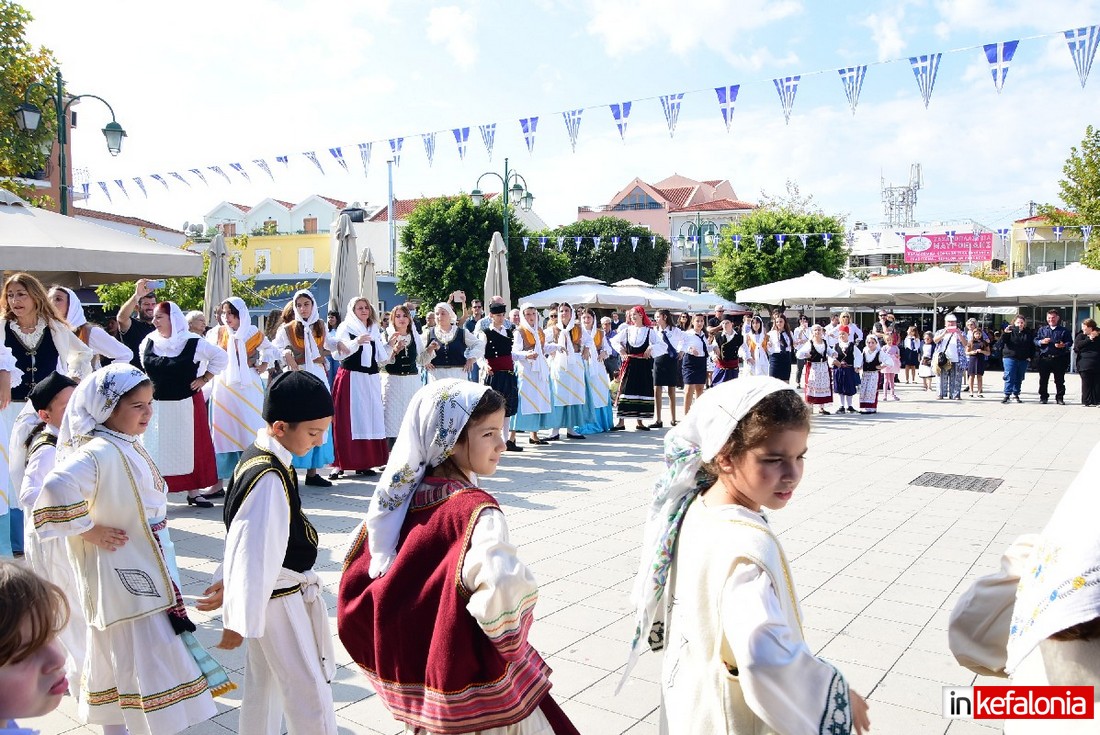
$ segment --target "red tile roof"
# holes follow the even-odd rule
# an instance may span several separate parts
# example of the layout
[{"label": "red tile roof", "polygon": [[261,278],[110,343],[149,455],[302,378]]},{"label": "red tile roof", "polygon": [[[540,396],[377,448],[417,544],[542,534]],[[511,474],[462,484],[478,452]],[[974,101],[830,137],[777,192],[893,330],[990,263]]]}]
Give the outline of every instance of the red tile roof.
[{"label": "red tile roof", "polygon": [[722,180],[707,180],[702,182],[702,183],[712,187],[716,187],[724,181]]},{"label": "red tile roof", "polygon": [[81,216],[101,220],[108,221],[167,232],[178,233],[182,234],[182,230],[162,225],[143,219],[121,215],[114,214],[88,209],[81,207],[76,207],[73,211],[74,216]]},{"label": "red tile roof", "polygon": [[293,203],[282,200],[275,199],[271,200],[289,210],[293,209],[296,205]]},{"label": "red tile roof", "polygon": [[717,211],[755,209],[757,205],[741,201],[724,198],[695,204],[670,210],[670,212]]},{"label": "red tile roof", "polygon": [[666,199],[668,208],[672,210],[683,207],[694,191],[696,187],[681,187],[666,189],[659,189],[654,186],[654,190],[658,192]]},{"label": "red tile roof", "polygon": [[251,211],[252,208],[253,207],[237,203],[229,202],[230,205],[240,210],[245,213],[247,213]]},{"label": "red tile roof", "polygon": [[[421,203],[435,201],[443,197],[425,197],[421,198],[404,200],[400,199],[394,199],[395,211],[397,220],[406,220],[411,212]],[[370,217],[369,221],[374,222],[387,222],[389,219],[389,208],[388,206],[381,209]],[[486,200],[493,198],[498,195],[495,193],[486,193],[484,196]]]},{"label": "red tile roof", "polygon": [[336,208],[341,210],[347,208],[347,202],[328,197],[321,195],[317,195],[322,199],[328,202],[336,207]]},{"label": "red tile roof", "polygon": [[[1031,217],[1015,220],[1015,223],[1037,222],[1036,223],[1049,221],[1047,217],[1043,215],[1036,215]],[[1076,213],[1060,209],[1055,209],[1055,212],[1060,215],[1067,216],[1076,216]]]}]

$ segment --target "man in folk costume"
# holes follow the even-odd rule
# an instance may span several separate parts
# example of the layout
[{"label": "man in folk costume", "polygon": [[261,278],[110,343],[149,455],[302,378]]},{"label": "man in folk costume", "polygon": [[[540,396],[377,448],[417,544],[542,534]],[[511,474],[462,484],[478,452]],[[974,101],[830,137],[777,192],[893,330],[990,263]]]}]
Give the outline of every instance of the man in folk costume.
[{"label": "man in folk costume", "polygon": [[715,368],[711,381],[712,386],[720,384],[737,378],[739,374],[741,349],[744,343],[744,336],[741,331],[737,330],[733,322],[724,319],[719,322],[718,330],[713,337],[716,352],[715,361]]},{"label": "man in folk costume", "polygon": [[234,649],[247,639],[245,681],[239,728],[241,735],[279,735],[284,715],[289,735],[333,735],[337,734],[331,686],[335,671],[335,660],[321,582],[313,569],[317,559],[318,534],[304,513],[292,459],[322,444],[335,408],[325,382],[306,371],[284,372],[271,380],[262,412],[266,424],[241,458],[228,487],[223,516],[227,529],[223,578],[209,589],[199,609],[212,610],[223,604],[223,632],[218,648]]},{"label": "man in folk costume", "polygon": [[[537,584],[510,542],[506,520],[493,497],[476,486],[478,477],[493,473],[505,447],[496,430],[504,424],[502,396],[485,386],[460,379],[432,382],[415,396],[383,476],[373,495],[367,517],[356,533],[344,565],[337,605],[338,634],[350,656],[360,666],[392,716],[406,724],[406,731],[427,735],[468,733],[574,735],[577,731],[550,695],[550,669],[527,639],[537,599]],[[416,635],[394,636],[395,630],[416,630]]]},{"label": "man in folk costume", "polygon": [[545,440],[539,438],[538,431],[551,428],[550,423],[552,416],[550,370],[546,356],[547,349],[543,330],[539,326],[538,310],[530,303],[524,303],[521,308],[522,320],[513,337],[513,352],[521,356],[515,361],[519,367],[518,388],[518,409],[509,426],[514,430],[529,432],[528,444],[537,445],[546,444]]},{"label": "man in folk costume", "polygon": [[[483,346],[484,353],[480,361],[482,382],[503,395],[505,399],[505,416],[508,420],[518,412],[519,393],[515,365],[516,361],[523,359],[523,354],[514,351],[513,330],[505,318],[507,309],[505,304],[493,301],[489,307],[489,324],[478,330],[476,337]],[[511,422],[506,420],[503,437],[506,442],[506,451],[519,452],[523,451],[516,443],[516,430],[510,427]]]},{"label": "man in folk costume", "polygon": [[48,294],[58,313],[65,315],[65,320],[78,338],[93,351],[92,367],[97,370],[101,365],[101,358],[106,358],[107,362],[120,361],[131,361],[134,355],[133,351],[123,343],[113,337],[100,327],[87,322],[82,303],[73,290],[55,285]]},{"label": "man in folk costume", "polygon": [[547,440],[554,441],[560,438],[560,428],[565,426],[567,437],[571,439],[584,439],[583,435],[575,433],[573,429],[586,423],[585,362],[595,350],[591,338],[587,337],[570,304],[560,303],[558,309],[558,321],[560,329],[556,342],[557,349],[550,361],[554,410],[551,424],[553,431]]},{"label": "man in folk costume", "polygon": [[336,407],[332,432],[335,448],[334,470],[328,479],[336,479],[345,471],[353,471],[359,474],[373,474],[373,467],[384,465],[389,456],[381,389],[380,364],[389,360],[392,345],[383,339],[372,304],[364,297],[354,297],[349,300],[343,321],[337,329],[335,338],[341,353],[347,355],[341,362],[333,388],[333,399]]}]

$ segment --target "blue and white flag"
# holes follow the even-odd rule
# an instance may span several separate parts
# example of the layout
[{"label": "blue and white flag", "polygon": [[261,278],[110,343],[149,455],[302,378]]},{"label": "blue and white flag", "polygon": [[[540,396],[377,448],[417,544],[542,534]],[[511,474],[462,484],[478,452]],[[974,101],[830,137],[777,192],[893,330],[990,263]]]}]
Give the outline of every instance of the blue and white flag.
[{"label": "blue and white flag", "polygon": [[867,65],[843,68],[838,70],[853,116],[855,113],[867,69]]},{"label": "blue and white flag", "polygon": [[727,132],[731,132],[730,131],[735,104],[739,93],[739,85],[729,85],[715,88],[720,108]]},{"label": "blue and white flag", "polygon": [[1019,40],[1010,41],[984,45],[985,54],[990,65],[990,69],[995,87],[999,95],[1002,90],[1008,70],[1019,42]]},{"label": "blue and white flag", "polygon": [[185,184],[189,187],[191,187],[190,182],[183,177],[180,173],[173,171],[168,173],[169,175]]},{"label": "blue and white flag", "polygon": [[1000,228],[996,230],[996,234],[999,236],[1002,246],[1005,244],[1009,237],[1009,229],[1005,228]]},{"label": "blue and white flag", "polygon": [[1030,245],[1035,237],[1036,231],[1036,227],[1025,227],[1024,229],[1026,241]]},{"label": "blue and white flag", "polygon": [[1080,225],[1079,228],[1081,232],[1083,242],[1086,246],[1091,236],[1093,229],[1093,225]]},{"label": "blue and white flag", "polygon": [[821,235],[826,246],[828,246],[833,236],[832,233],[826,232]]},{"label": "blue and white flag", "polygon": [[320,173],[325,174],[321,164],[318,159],[315,151],[308,151],[301,154],[317,167]]},{"label": "blue and white flag", "polygon": [[125,188],[122,179],[117,179],[113,181],[123,193],[128,200],[130,198],[128,193]]},{"label": "blue and white flag", "polygon": [[85,201],[89,198],[90,194],[90,182],[85,182],[81,185],[83,193]]},{"label": "blue and white flag", "polygon": [[400,138],[389,139],[389,143],[394,164],[395,167],[399,167],[400,163],[401,152],[403,145],[404,137],[398,137]]},{"label": "blue and white flag", "polygon": [[223,177],[228,183],[232,183],[229,177],[220,166],[208,166],[207,168],[217,174]]},{"label": "blue and white flag", "polygon": [[933,54],[910,57],[912,67],[922,98],[927,109],[936,79],[942,53]]},{"label": "blue and white flag", "polygon": [[595,236],[591,239],[593,240],[593,245],[594,249],[598,249],[600,247],[601,241],[602,240],[601,236]]},{"label": "blue and white flag", "polygon": [[165,189],[171,191],[167,181],[161,175],[157,174],[151,174],[150,178],[160,183]]},{"label": "blue and white flag", "polygon": [[575,247],[576,251],[579,252],[580,247],[582,243],[583,237],[581,236],[574,237]]},{"label": "blue and white flag", "polygon": [[612,236],[611,240],[614,252],[616,252],[620,241],[620,237],[616,236]]},{"label": "blue and white flag", "polygon": [[808,239],[810,235],[805,233],[803,234],[799,234],[797,235],[800,239],[803,244],[804,250],[808,248]]},{"label": "blue and white flag", "polygon": [[656,244],[657,238],[656,236],[651,236],[651,245],[654,250],[656,248]]},{"label": "blue and white flag", "polygon": [[611,104],[610,109],[620,134],[621,140],[625,141],[625,132],[632,105],[631,101],[625,101],[627,102]]},{"label": "blue and white flag", "polygon": [[1052,231],[1056,242],[1060,241],[1064,230],[1064,226],[1057,225],[1052,227]]},{"label": "blue and white flag", "polygon": [[429,167],[431,167],[434,161],[434,157],[436,142],[436,132],[427,133],[421,134],[426,156],[429,162]]},{"label": "blue and white flag", "polygon": [[341,147],[332,147],[328,150],[338,164],[343,168],[346,173],[350,173]]},{"label": "blue and white flag", "polygon": [[365,143],[359,143],[358,148],[360,153],[364,176],[367,177],[371,158],[372,146],[372,142],[367,142]]},{"label": "blue and white flag", "polygon": [[565,238],[564,236],[557,236],[556,240],[557,242],[557,249],[560,253],[563,249]]},{"label": "blue and white flag", "polygon": [[673,137],[677,122],[682,100],[684,96],[683,92],[660,96],[661,105],[665,116],[671,138]]},{"label": "blue and white flag", "polygon": [[1100,42],[1100,26],[1089,26],[1066,31],[1064,33],[1076,69],[1078,73],[1082,88],[1084,88]]},{"label": "blue and white flag", "polygon": [[109,202],[113,202],[108,187],[107,182],[99,181],[98,184],[105,196],[108,198]]},{"label": "blue and white flag", "polygon": [[289,155],[280,155],[275,157],[276,162],[283,164],[285,168],[289,168]]},{"label": "blue and white flag", "polygon": [[457,128],[452,129],[457,145],[460,158],[463,162],[467,150],[467,146],[470,129],[467,125],[467,127]]},{"label": "blue and white flag", "polygon": [[739,251],[740,243],[742,239],[742,235],[738,234],[731,235],[731,240],[733,243],[735,250]]},{"label": "blue and white flag", "polygon": [[145,187],[140,177],[134,177],[133,180],[136,184],[145,197],[145,198],[149,198]]},{"label": "blue and white flag", "polygon": [[229,163],[230,167],[235,171],[241,175],[245,180],[251,183],[250,177],[248,173],[244,170],[243,164],[239,163]]},{"label": "blue and white flag", "polygon": [[800,79],[800,75],[788,77],[772,79],[780,99],[786,123],[789,125],[789,121]]},{"label": "blue and white flag", "polygon": [[496,122],[487,124],[479,125],[479,131],[488,155],[489,160],[491,161],[495,142],[495,138]]},{"label": "blue and white flag", "polygon": [[953,245],[955,241],[957,232],[956,230],[946,230],[945,234],[948,240],[949,244]]},{"label": "blue and white flag", "polygon": [[530,238],[526,236],[525,236],[523,237],[522,238],[523,250],[525,253],[528,249],[528,246]]},{"label": "blue and white flag", "polygon": [[882,232],[872,232],[872,236],[874,239],[877,246],[880,243],[881,237]]},{"label": "blue and white flag", "polygon": [[845,241],[849,248],[853,247],[855,242],[856,236],[854,231],[849,230],[845,234]]},{"label": "blue and white flag", "polygon": [[197,168],[193,168],[188,170],[191,174],[192,173],[204,183],[208,185],[208,183],[203,173]]},{"label": "blue and white flag", "polygon": [[778,250],[780,251],[782,250],[786,235],[782,234],[775,234],[774,237],[778,245]]},{"label": "blue and white flag", "polygon": [[251,162],[255,165],[268,175],[271,180],[274,181],[273,174],[269,164],[267,163],[266,159],[255,159]]},{"label": "blue and white flag", "polygon": [[548,237],[544,236],[540,236],[539,239],[540,249],[545,252],[546,245],[548,241]]},{"label": "blue and white flag", "polygon": [[533,153],[533,148],[538,120],[538,116],[520,119],[520,124],[529,153]]},{"label": "blue and white flag", "polygon": [[566,126],[570,141],[572,150],[575,154],[575,148],[583,111],[583,108],[561,113],[563,117]]},{"label": "blue and white flag", "polygon": [[755,242],[757,251],[760,251],[763,243],[764,237],[760,234],[755,234],[754,237]]},{"label": "blue and white flag", "polygon": [[640,238],[637,236],[631,236],[630,238],[632,246],[632,252],[636,252],[639,242]]}]

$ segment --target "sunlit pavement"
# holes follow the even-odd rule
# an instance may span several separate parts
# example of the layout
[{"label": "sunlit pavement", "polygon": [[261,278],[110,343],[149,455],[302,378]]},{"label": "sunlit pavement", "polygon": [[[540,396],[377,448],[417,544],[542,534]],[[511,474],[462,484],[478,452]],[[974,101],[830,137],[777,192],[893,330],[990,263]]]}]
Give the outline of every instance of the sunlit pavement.
[{"label": "sunlit pavement", "polygon": [[[835,663],[869,700],[874,733],[992,733],[1000,725],[944,720],[940,715],[942,685],[971,685],[976,677],[956,664],[947,649],[946,626],[951,606],[973,578],[996,570],[1001,552],[1018,534],[1039,530],[1100,435],[1100,409],[1081,407],[1079,378],[1067,375],[1067,406],[1038,404],[1035,374],[1027,375],[1022,404],[1001,405],[1000,373],[990,373],[984,399],[942,400],[914,385],[898,384],[901,401],[882,403],[879,415],[814,416],[805,478],[787,509],[770,515],[789,555],[804,614],[805,634],[812,648]],[[633,631],[630,595],[650,487],[661,468],[661,439],[667,430],[619,432],[538,447],[505,456],[500,473],[482,483],[503,506],[516,544],[541,585],[531,640],[553,668],[553,692],[583,734],[657,733],[660,658],[646,654],[621,694],[613,696]],[[363,516],[373,487],[371,483],[343,480],[327,491],[303,486],[303,502],[322,539],[318,570],[325,583],[335,635],[335,593],[349,533]],[[201,593],[221,559],[224,534],[220,509],[191,509],[180,501],[172,505],[169,517],[189,606]],[[403,727],[392,719],[336,640],[339,672],[333,686],[340,733],[401,733]],[[908,485],[925,471],[1004,479],[992,494]],[[239,683],[243,683],[244,649],[228,652],[212,648],[220,636],[220,619],[192,611],[201,640]],[[190,735],[236,732],[241,690],[219,699],[219,716],[186,732]],[[25,724],[48,733],[100,733],[76,723],[74,702],[67,697],[58,712]],[[420,631],[394,630],[394,639]]]}]

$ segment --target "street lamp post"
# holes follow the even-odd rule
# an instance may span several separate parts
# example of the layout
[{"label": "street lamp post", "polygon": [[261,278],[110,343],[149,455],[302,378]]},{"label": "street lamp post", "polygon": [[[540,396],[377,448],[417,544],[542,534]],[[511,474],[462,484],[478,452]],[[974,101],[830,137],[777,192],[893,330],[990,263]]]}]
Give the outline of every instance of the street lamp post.
[{"label": "street lamp post", "polygon": [[42,114],[41,109],[30,102],[30,92],[35,86],[45,90],[55,108],[59,149],[60,213],[66,216],[69,212],[68,175],[66,161],[66,147],[68,140],[66,119],[70,106],[76,101],[85,97],[96,99],[106,105],[113,119],[102,130],[107,142],[108,151],[114,156],[120,152],[122,140],[127,134],[117,122],[113,108],[101,97],[89,94],[75,95],[66,98],[61,70],[55,72],[56,91],[51,91],[47,85],[41,82],[32,82],[25,91],[24,100],[13,113],[20,130],[33,133],[39,125]]},{"label": "street lamp post", "polygon": [[[720,228],[718,224],[709,220],[703,220],[698,212],[695,221],[686,221],[681,224],[678,234],[681,248],[685,247],[686,239],[684,235],[685,226],[695,241],[696,259],[696,293],[703,294],[703,286],[701,256],[703,241],[709,246],[713,246],[716,242]],[[700,236],[705,226],[706,233],[701,240]]]},{"label": "street lamp post", "polygon": [[480,206],[485,197],[479,187],[483,178],[487,176],[494,176],[502,182],[503,194],[503,238],[507,249],[509,241],[509,212],[508,207],[511,199],[516,200],[524,211],[531,211],[534,197],[531,193],[523,176],[513,170],[509,171],[508,158],[504,158],[504,177],[495,172],[486,172],[480,175],[475,184],[475,188],[470,192],[470,196],[475,206]]}]

